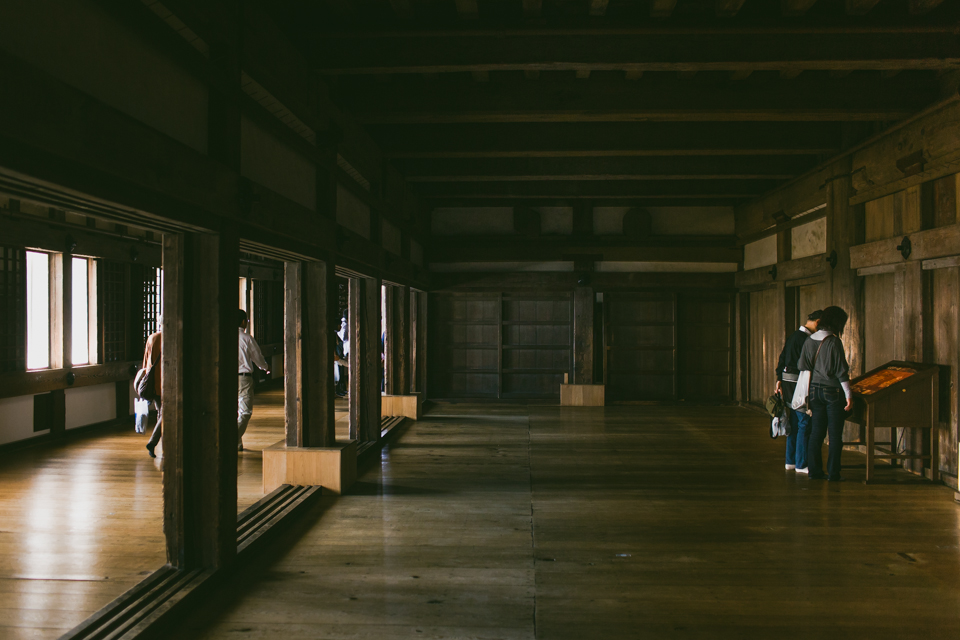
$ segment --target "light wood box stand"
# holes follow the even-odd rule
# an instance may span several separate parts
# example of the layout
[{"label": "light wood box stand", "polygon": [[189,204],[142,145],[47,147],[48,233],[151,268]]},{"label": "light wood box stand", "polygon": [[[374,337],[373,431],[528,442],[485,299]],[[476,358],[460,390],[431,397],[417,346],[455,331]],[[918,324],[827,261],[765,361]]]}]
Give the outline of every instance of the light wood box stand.
[{"label": "light wood box stand", "polygon": [[420,393],[406,395],[385,395],[381,396],[381,415],[387,417],[397,417],[401,416],[415,420],[419,420],[422,416],[422,398]]},{"label": "light wood box stand", "polygon": [[605,406],[605,385],[571,384],[561,384],[560,389],[560,406]]},{"label": "light wood box stand", "polygon": [[281,442],[263,450],[263,493],[267,494],[284,484],[307,486],[322,486],[325,491],[340,495],[356,481],[357,467],[357,445],[355,440],[332,447],[288,447],[285,443]]}]

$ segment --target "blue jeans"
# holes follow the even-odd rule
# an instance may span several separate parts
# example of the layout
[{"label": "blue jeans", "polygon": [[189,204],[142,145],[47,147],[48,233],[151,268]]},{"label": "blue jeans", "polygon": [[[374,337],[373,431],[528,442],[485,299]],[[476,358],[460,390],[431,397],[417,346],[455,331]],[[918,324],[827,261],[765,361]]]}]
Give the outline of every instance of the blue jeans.
[{"label": "blue jeans", "polygon": [[829,434],[829,442],[827,472],[831,480],[840,479],[842,445],[846,400],[842,388],[815,386],[811,385],[810,396],[810,407],[813,413],[808,443],[808,469],[811,478],[824,477],[824,471],[822,457],[822,446],[826,435]]},{"label": "blue jeans", "polygon": [[[791,433],[786,440],[786,464],[795,465],[797,469],[807,468],[807,443],[809,432],[810,416],[803,411],[795,411],[788,409],[792,426]],[[782,391],[785,401],[789,403],[792,399],[795,389],[795,383],[789,382],[782,382]]]}]

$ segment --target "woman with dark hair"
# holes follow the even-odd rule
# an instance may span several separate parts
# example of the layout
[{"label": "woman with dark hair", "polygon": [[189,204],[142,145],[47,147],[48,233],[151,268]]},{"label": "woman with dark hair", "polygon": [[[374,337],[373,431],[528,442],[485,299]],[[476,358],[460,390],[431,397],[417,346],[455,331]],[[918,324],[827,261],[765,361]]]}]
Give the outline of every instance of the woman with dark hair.
[{"label": "woman with dark hair", "polygon": [[[848,316],[844,310],[834,305],[823,310],[818,329],[804,345],[798,364],[800,371],[811,371],[809,401],[812,417],[807,452],[807,459],[810,478],[840,481],[842,443],[845,414],[852,409],[852,394],[849,378],[849,367],[840,338],[847,322]],[[823,473],[822,446],[827,433],[829,437],[827,474]]]}]

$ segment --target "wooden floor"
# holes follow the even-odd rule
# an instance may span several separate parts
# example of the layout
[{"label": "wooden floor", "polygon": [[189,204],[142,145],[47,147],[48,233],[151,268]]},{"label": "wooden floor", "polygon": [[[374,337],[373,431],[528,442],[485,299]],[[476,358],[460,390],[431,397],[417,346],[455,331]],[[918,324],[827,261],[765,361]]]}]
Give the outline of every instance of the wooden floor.
[{"label": "wooden floor", "polygon": [[[144,446],[150,434],[136,434],[131,430],[101,432],[58,445],[36,447],[0,455],[0,639],[58,637],[165,563],[162,517],[160,460],[149,458]],[[273,391],[256,396],[253,418],[244,439],[246,450],[239,455],[238,508],[242,510],[261,498],[261,449],[283,439],[283,392]]]},{"label": "wooden floor", "polygon": [[[278,559],[199,614],[177,637],[216,638],[505,638],[685,638],[708,639],[956,638],[960,632],[960,510],[947,487],[924,485],[862,485],[863,469],[845,468],[846,483],[816,482],[783,470],[783,442],[768,439],[764,417],[741,409],[636,406],[595,409],[456,404],[439,406],[383,452],[382,463],[364,473],[352,493],[317,505],[313,523]],[[845,452],[846,464],[862,464],[862,456]]]}]

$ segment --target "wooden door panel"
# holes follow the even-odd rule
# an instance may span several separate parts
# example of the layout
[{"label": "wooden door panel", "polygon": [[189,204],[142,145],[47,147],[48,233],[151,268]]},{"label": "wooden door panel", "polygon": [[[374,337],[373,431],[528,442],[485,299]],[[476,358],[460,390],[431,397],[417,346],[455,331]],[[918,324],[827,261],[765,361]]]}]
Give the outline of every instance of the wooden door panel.
[{"label": "wooden door panel", "polygon": [[607,392],[610,399],[616,401],[649,400],[665,400],[676,398],[676,298],[671,294],[651,293],[647,294],[611,294],[607,312]]}]

